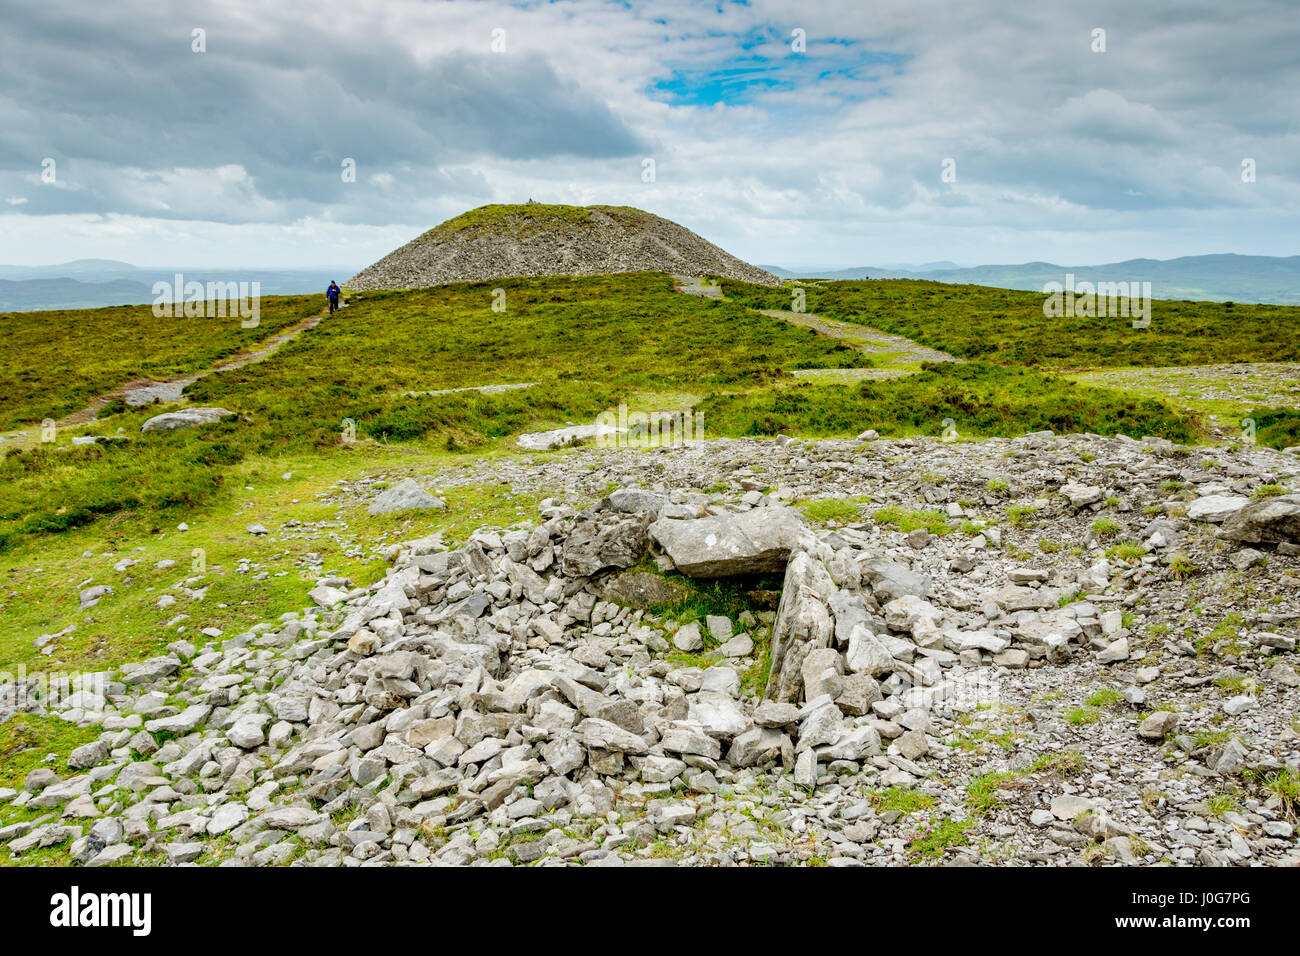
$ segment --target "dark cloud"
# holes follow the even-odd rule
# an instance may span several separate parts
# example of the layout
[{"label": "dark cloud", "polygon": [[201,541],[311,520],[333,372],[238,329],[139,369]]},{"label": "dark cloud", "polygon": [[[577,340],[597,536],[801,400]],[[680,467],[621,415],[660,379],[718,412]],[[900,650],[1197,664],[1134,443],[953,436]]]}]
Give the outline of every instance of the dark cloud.
[{"label": "dark cloud", "polygon": [[[381,36],[344,35],[323,24],[305,24],[290,31],[242,26],[215,9],[192,14],[126,12],[109,5],[91,13],[81,6],[14,9],[0,32],[0,113],[7,129],[0,143],[0,189],[17,192],[17,182],[38,172],[42,157],[55,157],[67,189],[26,190],[25,213],[108,212],[184,216],[196,213],[222,222],[258,218],[258,203],[213,209],[202,195],[176,196],[168,210],[141,197],[141,177],[121,169],[153,171],[241,166],[249,176],[248,188],[291,215],[309,212],[313,204],[347,203],[340,165],[344,157],[357,160],[359,182],[374,172],[407,169],[410,179],[436,191],[445,177],[427,171],[480,158],[597,160],[633,155],[647,148],[599,97],[564,78],[537,53],[452,51],[418,63],[411,51]],[[191,30],[205,28],[207,52],[191,51]],[[212,181],[210,197],[229,192],[229,184]]]}]

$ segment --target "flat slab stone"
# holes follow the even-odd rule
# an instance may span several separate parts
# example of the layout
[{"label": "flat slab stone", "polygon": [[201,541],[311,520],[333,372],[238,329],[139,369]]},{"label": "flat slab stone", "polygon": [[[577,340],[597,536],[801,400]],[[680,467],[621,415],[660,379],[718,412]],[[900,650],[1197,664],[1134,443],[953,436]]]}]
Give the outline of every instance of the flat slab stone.
[{"label": "flat slab stone", "polygon": [[680,572],[690,577],[711,578],[745,574],[775,573],[783,570],[804,526],[798,513],[786,507],[765,507],[739,513],[728,513],[692,519],[660,518],[649,527],[649,534],[668,554]]},{"label": "flat slab stone", "polygon": [[194,407],[161,414],[148,419],[141,427],[142,432],[160,431],[164,432],[216,423],[224,418],[237,414],[221,407]]},{"label": "flat slab stone", "polygon": [[604,423],[574,426],[549,431],[521,434],[516,440],[516,446],[529,450],[551,450],[575,443],[598,438],[611,437],[625,431]]},{"label": "flat slab stone", "polygon": [[1213,523],[1220,523],[1235,514],[1248,504],[1250,499],[1240,496],[1218,495],[1207,495],[1191,502],[1187,509],[1187,517],[1191,520],[1203,521]]}]

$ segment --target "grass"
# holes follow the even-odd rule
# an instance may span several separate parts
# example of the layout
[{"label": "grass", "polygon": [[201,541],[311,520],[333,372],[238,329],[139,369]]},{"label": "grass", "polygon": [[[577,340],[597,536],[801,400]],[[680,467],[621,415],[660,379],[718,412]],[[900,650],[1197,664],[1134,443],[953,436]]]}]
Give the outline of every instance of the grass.
[{"label": "grass", "polygon": [[953,529],[949,526],[947,516],[936,510],[905,509],[894,505],[877,510],[873,514],[874,519],[881,524],[892,526],[905,533],[920,529],[924,529],[933,535],[942,536],[949,534]]},{"label": "grass", "polygon": [[[366,497],[339,494],[338,480],[380,471],[391,474],[458,460],[445,452],[428,452],[416,458],[410,450],[373,445],[335,456],[300,455],[244,462],[231,469],[230,478],[207,506],[184,514],[190,530],[177,532],[175,514],[165,523],[146,513],[121,513],[95,527],[79,528],[15,546],[0,557],[0,610],[7,624],[0,632],[0,670],[12,670],[18,665],[52,671],[95,669],[161,653],[167,644],[183,636],[202,644],[198,630],[214,625],[230,636],[254,624],[311,605],[307,594],[319,576],[341,575],[363,586],[378,579],[388,567],[379,552],[387,544],[440,532],[452,546],[483,525],[506,526],[525,518],[537,519],[537,495],[513,492],[505,485],[470,484],[439,489],[449,506],[445,512],[369,516]],[[76,594],[87,580],[115,588],[96,607],[81,611]],[[57,643],[56,654],[45,658],[32,643],[41,634],[59,632],[70,624],[77,629]],[[254,538],[244,528],[256,520],[271,528],[272,535]],[[193,551],[204,552],[205,572],[196,580]],[[177,586],[185,582],[207,591],[197,600]],[[112,570],[124,557],[140,561],[123,573]],[[257,566],[266,576],[238,572],[241,561]],[[280,541],[279,527],[293,520],[302,523]],[[176,604],[159,608],[158,599],[165,594],[175,596]],[[169,622],[183,613],[191,618],[169,627]],[[176,562],[171,568],[156,567],[162,561]]]},{"label": "grass", "polygon": [[1290,768],[1284,767],[1273,771],[1255,775],[1257,781],[1261,787],[1280,800],[1284,814],[1289,817],[1295,817],[1300,800],[1300,774]]},{"label": "grass", "polygon": [[514,236],[525,236],[551,229],[578,226],[589,222],[594,210],[621,220],[644,221],[646,214],[632,207],[583,206],[556,204],[528,203],[524,204],[490,204],[478,207],[447,220],[425,234],[431,238],[444,239],[456,234],[487,235],[507,231]]},{"label": "grass", "polygon": [[[53,716],[41,716],[23,713],[15,715],[0,725],[0,787],[21,789],[26,777],[32,770],[44,767],[52,770],[64,780],[81,772],[67,767],[66,757],[74,748],[98,740],[99,730],[94,727],[83,728]],[[59,754],[56,760],[46,760],[49,754]]]},{"label": "grass", "polygon": [[[122,411],[87,429],[90,433],[124,436],[120,443],[72,448],[65,443],[10,450],[0,462],[0,549],[25,538],[93,523],[125,511],[158,513],[165,520],[213,500],[236,465],[249,459],[311,452],[326,458],[349,454],[343,424],[350,419],[360,442],[415,443],[452,452],[489,450],[520,431],[585,420],[645,393],[715,394],[769,387],[799,368],[870,365],[861,353],[809,331],[736,307],[675,293],[667,275],[634,274],[610,277],[501,280],[510,306],[504,314],[491,311],[489,284],[462,284],[422,290],[365,294],[346,310],[289,343],[268,360],[202,379],[186,391],[192,403],[225,406],[243,417],[202,429],[141,435],[139,426],[153,411]],[[90,367],[97,389],[119,383],[135,369],[96,372],[96,352],[110,351],[119,322],[96,311],[84,314],[78,337],[57,340],[70,365]],[[411,394],[432,389],[536,381],[539,387],[499,393]],[[266,302],[264,312],[292,317],[306,298]],[[23,404],[33,416],[47,412],[30,396]],[[705,418],[709,434],[720,424]],[[23,355],[22,374],[32,375]]]},{"label": "grass", "polygon": [[1027,769],[1026,773],[1048,773],[1068,776],[1081,772],[1086,764],[1083,756],[1076,751],[1064,750],[1044,754],[1034,759]]},{"label": "grass", "polygon": [[1018,778],[1016,774],[1007,772],[992,772],[972,777],[966,787],[967,797],[967,806],[973,816],[984,816],[991,812],[997,804],[996,792]]},{"label": "grass", "polygon": [[909,836],[906,847],[909,856],[927,859],[938,859],[944,856],[949,848],[968,845],[969,841],[966,831],[974,825],[971,821],[946,819],[941,821],[921,820],[917,831]]},{"label": "grass", "polygon": [[1100,720],[1101,714],[1099,708],[1093,706],[1073,707],[1065,712],[1065,719],[1069,724],[1079,726],[1094,723]]},{"label": "grass", "polygon": [[928,810],[935,806],[936,801],[934,797],[921,791],[895,787],[870,792],[867,797],[879,813],[894,812],[902,814],[912,814]]},{"label": "grass", "polygon": [[1147,554],[1147,550],[1137,542],[1129,541],[1123,541],[1108,547],[1105,552],[1107,558],[1131,563],[1139,561]]},{"label": "grass", "polygon": [[916,374],[885,380],[867,380],[851,385],[801,383],[776,389],[741,391],[713,395],[700,406],[715,433],[761,436],[798,433],[848,438],[869,427],[886,437],[941,436],[945,419],[953,419],[963,438],[1014,436],[1036,431],[1154,434],[1180,442],[1197,441],[1204,431],[1198,418],[1156,399],[1136,398],[1120,392],[1076,385],[1064,379],[1037,371],[974,362],[924,364]]},{"label": "grass", "polygon": [[840,499],[834,498],[818,499],[802,503],[799,507],[809,519],[822,524],[832,521],[842,524],[860,520],[862,507],[870,498],[863,496],[852,499]]},{"label": "grass", "polygon": [[1015,529],[1019,529],[1033,524],[1029,519],[1038,512],[1039,508],[1031,505],[1012,505],[1006,509],[1006,517],[1008,525]]},{"label": "grass", "polygon": [[1085,705],[1090,708],[1105,708],[1117,704],[1123,699],[1119,692],[1110,687],[1097,689],[1085,698]]},{"label": "grass", "polygon": [[[1292,333],[1300,317],[1300,307],[1161,300],[1151,302],[1150,328],[1133,329],[1130,317],[1044,317],[1042,293],[914,280],[830,281],[806,286],[808,312],[865,325],[907,337],[965,359],[1010,365],[1061,367],[1168,366],[1300,360],[1300,343]],[[721,284],[728,299],[758,308],[789,308],[789,291],[723,279]]]},{"label": "grass", "polygon": [[[709,580],[696,580],[674,572],[659,575],[676,586],[681,596],[673,601],[653,605],[648,609],[658,616],[671,619],[683,625],[696,621],[703,623],[706,617],[712,615],[725,616],[736,622],[745,611],[753,612],[759,609],[748,593],[754,590],[779,590],[783,582],[780,576],[742,576]],[[659,574],[652,562],[637,564],[631,571],[644,571]],[[706,645],[711,641],[707,629],[701,626]],[[744,629],[737,625],[737,633]]]},{"label": "grass", "polygon": [[1234,795],[1223,793],[1219,793],[1214,795],[1207,800],[1207,805],[1212,815],[1218,818],[1231,811],[1238,811],[1240,806],[1238,799]]},{"label": "grass", "polygon": [[1094,521],[1091,526],[1092,530],[1097,537],[1102,538],[1107,538],[1112,537],[1119,532],[1121,526],[1115,519],[1108,517],[1103,517]]},{"label": "grass", "polygon": [[1247,694],[1254,695],[1258,690],[1258,686],[1253,678],[1246,675],[1233,673],[1218,676],[1213,680],[1213,684],[1220,689],[1232,694]]},{"label": "grass", "polygon": [[206,368],[215,362],[272,336],[278,331],[320,311],[322,300],[319,296],[263,297],[257,328],[244,329],[238,316],[210,318],[155,317],[149,304],[86,310],[61,310],[0,314],[6,348],[0,351],[0,430],[38,425],[44,418],[57,418],[85,407],[92,398],[138,378],[166,378]]},{"label": "grass", "polygon": [[1300,411],[1288,408],[1253,408],[1241,417],[1255,420],[1256,431],[1255,438],[1257,443],[1277,449],[1300,446]]},{"label": "grass", "polygon": [[1240,629],[1244,624],[1244,616],[1238,612],[1231,612],[1208,633],[1196,639],[1194,646],[1198,653],[1202,655],[1207,654],[1222,642],[1226,642],[1225,648],[1230,652],[1240,646]]}]

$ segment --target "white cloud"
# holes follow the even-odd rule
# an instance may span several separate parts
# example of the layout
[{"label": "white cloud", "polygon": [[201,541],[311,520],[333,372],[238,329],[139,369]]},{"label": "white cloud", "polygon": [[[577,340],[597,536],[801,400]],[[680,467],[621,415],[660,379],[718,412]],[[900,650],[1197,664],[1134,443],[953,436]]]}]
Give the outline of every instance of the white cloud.
[{"label": "white cloud", "polygon": [[[328,4],[234,0],[218,5],[178,3],[163,21],[140,0],[112,10],[84,9],[100,58],[76,59],[81,40],[61,39],[51,12],[0,33],[0,64],[30,34],[30,55],[72,64],[65,75],[0,73],[0,187],[34,196],[23,217],[0,235],[0,261],[25,261],[46,244],[88,255],[156,262],[240,253],[258,263],[364,262],[440,220],[482,202],[536,200],[639,205],[684,223],[739,255],[761,262],[842,265],[950,259],[965,263],[1054,259],[1071,264],[1222,251],[1293,254],[1300,236],[1300,136],[1294,124],[1300,80],[1300,20],[1287,14],[1288,0],[1252,0],[1249,12],[1217,5],[1099,0],[1084,7],[1059,0],[1015,7],[996,0],[884,2],[779,0],[708,7],[683,0],[522,4],[354,0]],[[780,83],[722,103],[702,94],[725,69],[752,70],[756,52],[768,56]],[[60,162],[61,191],[33,190],[53,130],[92,149]],[[172,52],[175,18],[209,27],[207,55]],[[87,73],[120,55],[117,45],[145,52],[121,76]],[[787,48],[795,26],[807,31],[808,54],[798,59]],[[357,182],[340,183],[339,158],[357,158]],[[1258,182],[1241,183],[1240,162],[1247,155],[1258,161]],[[642,154],[657,160],[657,182],[640,182]],[[1091,52],[1091,29],[1107,28],[1108,52]],[[506,29],[507,54],[487,50],[496,27]],[[956,158],[957,182],[940,182],[940,162]],[[330,224],[324,235],[305,235],[302,223]],[[159,96],[172,83],[185,97]]]}]

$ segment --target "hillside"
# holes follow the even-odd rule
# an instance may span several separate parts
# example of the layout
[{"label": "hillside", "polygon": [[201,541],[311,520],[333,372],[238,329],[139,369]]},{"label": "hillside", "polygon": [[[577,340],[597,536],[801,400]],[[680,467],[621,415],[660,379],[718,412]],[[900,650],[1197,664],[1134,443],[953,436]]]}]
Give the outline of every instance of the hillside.
[{"label": "hillside", "polygon": [[[494,313],[481,283],[371,293],[315,323],[320,297],[267,298],[257,330],[232,321],[159,319],[146,307],[7,315],[10,348],[0,359],[0,407],[29,433],[0,434],[0,670],[30,675],[0,689],[0,865],[468,863],[691,863],[1172,862],[1294,863],[1296,663],[1297,458],[1271,447],[1300,441],[1292,411],[1276,433],[1244,395],[1225,420],[1259,419],[1258,441],[1219,442],[1174,401],[1071,382],[1006,329],[1029,328],[1066,365],[1108,356],[1235,362],[1269,354],[1294,308],[1158,302],[1144,344],[1113,324],[1047,320],[1037,295],[921,282],[836,283],[808,290],[810,313],[789,313],[782,290],[724,280],[709,299],[658,273],[502,279],[510,312]],[[688,412],[704,429],[681,441],[524,445],[521,432],[591,422],[618,405],[656,415]],[[36,425],[132,378],[191,375],[179,401],[109,402],[35,440]],[[921,364],[910,341],[878,342],[878,329],[929,325],[975,359]],[[86,674],[76,695],[33,701],[35,673]],[[304,331],[255,363],[216,364],[302,326]],[[820,843],[785,822],[842,804],[856,810],[819,818]],[[200,423],[173,431],[146,425],[185,409]],[[1177,814],[1196,843],[1171,839],[1168,814]],[[488,236],[502,224],[484,218],[467,229]]]},{"label": "hillside", "polygon": [[484,281],[528,275],[594,275],[648,271],[700,276],[717,275],[763,285],[780,285],[778,277],[738,259],[679,224],[631,207],[528,204],[483,206],[446,221],[363,270],[346,283],[349,289],[360,291],[426,287],[461,281]]}]

